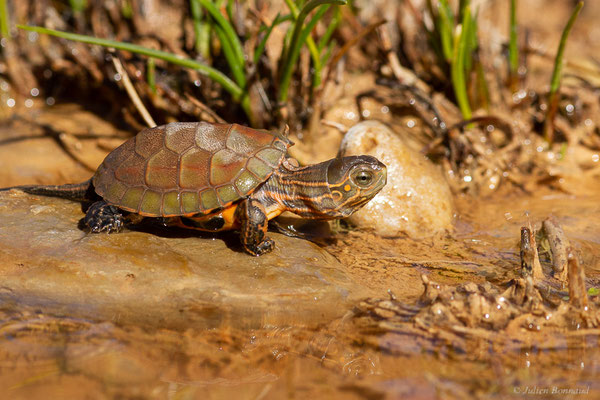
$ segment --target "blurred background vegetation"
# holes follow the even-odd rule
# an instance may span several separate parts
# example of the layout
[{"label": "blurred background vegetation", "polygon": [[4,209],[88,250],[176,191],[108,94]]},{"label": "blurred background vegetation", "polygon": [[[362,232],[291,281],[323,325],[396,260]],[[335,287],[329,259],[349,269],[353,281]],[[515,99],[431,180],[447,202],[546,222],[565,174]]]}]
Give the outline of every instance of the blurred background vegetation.
[{"label": "blurred background vegetation", "polygon": [[[521,22],[528,1],[411,0],[383,1],[312,0],[308,1],[160,0],[1,0],[0,111],[7,119],[24,109],[63,102],[79,103],[132,133],[152,123],[198,120],[237,122],[258,128],[281,129],[288,123],[307,160],[317,157],[324,146],[334,153],[336,140],[323,141],[329,126],[347,125],[327,113],[345,99],[352,104],[350,121],[381,117],[361,109],[365,97],[382,104],[383,114],[410,118],[385,122],[415,129],[408,134],[423,153],[442,165],[455,191],[493,192],[504,182],[527,191],[530,180],[554,184],[562,175],[582,172],[546,163],[548,159],[564,159],[570,148],[575,168],[595,168],[594,155],[600,147],[597,92],[599,77],[598,64],[564,58],[564,50],[583,3],[575,1],[562,2],[557,6],[552,48],[538,45]],[[495,15],[505,22],[502,26],[492,23]],[[590,12],[591,19],[599,7],[591,4]],[[150,120],[139,113],[147,108]],[[130,99],[139,94],[137,105]],[[563,76],[570,80],[561,86]]]}]

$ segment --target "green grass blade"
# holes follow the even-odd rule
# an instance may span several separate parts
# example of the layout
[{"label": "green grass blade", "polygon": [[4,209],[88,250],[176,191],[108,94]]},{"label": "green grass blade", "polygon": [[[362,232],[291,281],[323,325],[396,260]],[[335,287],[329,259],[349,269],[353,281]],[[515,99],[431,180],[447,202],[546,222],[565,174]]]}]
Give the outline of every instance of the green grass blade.
[{"label": "green grass blade", "polygon": [[556,113],[558,104],[558,98],[557,94],[560,86],[562,75],[562,70],[564,63],[564,52],[567,40],[573,25],[580,11],[584,4],[581,0],[576,6],[562,33],[554,65],[554,68],[551,81],[548,105],[548,111],[544,123],[544,137],[548,143],[552,144],[553,140],[553,125],[554,117]]},{"label": "green grass blade", "polygon": [[149,57],[147,61],[147,67],[146,76],[147,82],[151,89],[153,93],[156,93],[156,86],[155,63],[154,58],[150,57]]},{"label": "green grass blade", "polygon": [[294,0],[284,0],[290,11],[295,21],[297,19],[300,11],[297,6],[294,2]]},{"label": "green grass blade", "polygon": [[204,56],[202,53],[202,44],[201,40],[202,24],[201,17],[202,19],[202,11],[201,6],[198,0],[190,0],[190,9],[192,16],[195,38],[194,37],[195,48],[196,52]]},{"label": "green grass blade", "polygon": [[235,23],[234,22],[234,13],[233,8],[234,4],[234,0],[228,0],[226,5],[226,9],[227,15],[231,24]]},{"label": "green grass blade", "polygon": [[436,18],[442,46],[442,50],[446,61],[451,62],[454,50],[453,47],[453,35],[454,17],[447,0],[440,0],[438,7],[438,18]]},{"label": "green grass blade", "polygon": [[470,0],[461,0],[459,1],[458,14],[458,21],[462,21],[464,18],[465,9],[470,5]]},{"label": "green grass blade", "polygon": [[576,6],[562,34],[554,65],[554,69],[551,81],[550,92],[551,94],[557,92],[560,85],[561,75],[564,62],[564,50],[566,46],[566,42],[571,30],[574,23],[580,11],[584,4],[581,0]]},{"label": "green grass blade", "polygon": [[87,6],[87,0],[69,0],[70,6],[74,13],[81,13],[84,11]]},{"label": "green grass blade", "polygon": [[275,26],[276,26],[283,22],[291,19],[291,15],[282,16],[278,13],[276,17],[268,28],[266,28],[266,32],[259,44],[256,48],[254,54],[253,61],[255,65],[259,62],[260,58],[264,52],[267,42]]},{"label": "green grass blade", "polygon": [[[311,32],[314,28],[318,22],[322,18],[329,8],[329,5],[322,5],[317,11],[311,19],[306,25],[303,29],[300,36],[299,45],[300,43],[297,53],[300,53],[301,44],[306,42]],[[321,76],[320,76],[322,68],[321,59],[321,53],[315,47],[315,53],[311,55],[313,55],[313,66],[314,70],[313,81],[313,87],[319,87],[321,80]]]},{"label": "green grass blade", "polygon": [[1,37],[10,38],[10,33],[9,18],[6,3],[7,0],[0,0],[0,34],[3,36]]},{"label": "green grass blade", "polygon": [[211,58],[210,47],[211,27],[209,23],[204,23],[201,27],[199,35],[200,35],[199,42],[200,40],[200,49],[199,53],[204,61],[210,62]]},{"label": "green grass blade", "polygon": [[453,26],[455,22],[455,18],[451,7],[448,1],[449,0],[440,0],[439,3],[439,12],[445,15],[447,19],[450,23],[450,26]]},{"label": "green grass blade", "polygon": [[[473,65],[473,61],[474,53],[478,50],[479,46],[478,39],[478,23],[477,23],[479,11],[478,9],[475,14],[470,13],[470,18],[469,18],[467,35],[466,39],[465,60],[465,70],[468,76],[474,69]],[[466,14],[463,9],[463,21]],[[470,11],[470,5],[469,8]]]},{"label": "green grass blade", "polygon": [[[347,0],[310,0],[302,9],[298,15],[294,25],[294,29],[291,37],[289,46],[285,56],[279,88],[279,102],[284,103],[287,99],[289,86],[294,65],[297,61],[302,44],[306,41],[310,30],[303,30],[304,21],[310,12],[317,7],[321,5],[345,5]],[[310,22],[314,22],[313,27],[318,21],[313,18]],[[319,58],[317,53],[317,60]]]},{"label": "green grass blade", "polygon": [[431,48],[434,52],[437,58],[440,62],[441,65],[447,60],[443,52],[441,45],[441,37],[439,29],[439,19],[434,11],[432,0],[426,0],[426,5],[427,11],[433,22],[433,28],[431,29],[428,28],[424,18],[421,19],[420,27],[426,34],[427,40]]},{"label": "green grass blade", "polygon": [[509,60],[510,72],[513,77],[516,77],[517,75],[519,64],[519,57],[517,41],[517,21],[516,16],[517,0],[511,0],[510,5],[510,17],[509,50]]},{"label": "green grass blade", "polygon": [[491,101],[490,97],[489,86],[486,79],[484,70],[482,65],[480,61],[475,64],[477,92],[480,106],[481,107],[489,111]]},{"label": "green grass blade", "polygon": [[[292,14],[279,15],[281,14],[279,13],[278,13],[272,23],[276,26],[284,22],[289,21],[294,21]],[[260,34],[261,33],[270,30],[270,26],[264,25],[262,25],[259,29]]]},{"label": "green grass blade", "polygon": [[238,63],[243,70],[245,63],[245,55],[240,41],[231,23],[225,19],[225,18],[219,11],[215,5],[209,0],[198,0],[215,21],[223,30]]},{"label": "green grass blade", "polygon": [[[307,36],[305,41],[311,57],[315,70],[319,69],[320,71],[321,64],[320,60],[321,56],[320,57],[321,52],[311,36]],[[290,9],[292,13],[296,19],[300,16],[297,6],[294,4],[292,0],[286,0],[286,3]],[[285,53],[286,57],[291,53]],[[298,5],[302,5],[301,1]]]},{"label": "green grass blade", "polygon": [[246,80],[244,68],[244,64],[239,63],[236,57],[235,52],[226,36],[225,32],[220,25],[214,25],[214,29],[221,44],[221,47],[235,80],[239,86],[243,89],[246,87]]},{"label": "green grass blade", "polygon": [[[313,89],[319,87],[322,81],[322,75],[323,67],[331,56],[333,48],[330,41],[333,33],[341,21],[341,15],[340,8],[336,6],[333,18],[329,24],[325,33],[320,39],[317,48],[318,46],[319,61],[314,63],[314,72],[312,85]],[[325,55],[323,52],[324,48],[326,48]]]},{"label": "green grass blade", "polygon": [[470,46],[473,52],[479,48],[478,35],[478,26],[479,10],[479,6],[474,14],[472,14],[471,19],[471,24],[470,35],[469,39],[470,41]]},{"label": "green grass blade", "polygon": [[332,20],[329,24],[325,33],[321,38],[317,46],[319,53],[322,53],[323,49],[327,46],[330,40],[333,33],[340,23],[341,21],[341,12],[339,7],[335,7],[334,14]]},{"label": "green grass blade", "polygon": [[464,11],[463,21],[461,25],[457,26],[454,42],[454,47],[453,58],[451,66],[451,77],[456,99],[464,119],[467,120],[471,119],[472,114],[468,99],[465,76],[465,53],[469,39],[468,30],[466,32],[464,27],[469,27],[471,20],[470,7],[467,7]]},{"label": "green grass blade", "polygon": [[126,0],[122,2],[121,9],[121,15],[126,19],[131,19],[133,16],[133,10],[132,5],[130,0]]},{"label": "green grass blade", "polygon": [[233,81],[221,72],[207,65],[191,59],[185,58],[163,51],[151,49],[130,43],[122,42],[106,39],[54,30],[42,27],[17,25],[18,28],[43,34],[47,34],[58,37],[70,40],[128,51],[166,61],[173,64],[196,70],[218,83],[238,101],[243,97],[244,91]]},{"label": "green grass blade", "polygon": [[465,48],[463,56],[464,57],[463,62],[465,73],[467,76],[472,69],[472,52],[474,48],[472,40],[472,36],[475,28],[473,25],[473,20],[471,17],[467,22],[464,17],[466,14],[465,10],[463,10],[463,17],[462,22],[463,29],[462,33],[465,37]]},{"label": "green grass blade", "polygon": [[321,65],[324,65],[330,60],[333,53],[333,50],[336,44],[335,40],[329,42],[326,48],[321,57]]},{"label": "green grass blade", "polygon": [[284,0],[290,11],[292,16],[292,22],[286,31],[284,39],[283,46],[280,59],[280,64],[278,69],[281,70],[282,68],[283,62],[287,57],[289,46],[291,39],[292,33],[294,29],[294,23],[298,17],[299,11],[296,5],[293,0]]}]

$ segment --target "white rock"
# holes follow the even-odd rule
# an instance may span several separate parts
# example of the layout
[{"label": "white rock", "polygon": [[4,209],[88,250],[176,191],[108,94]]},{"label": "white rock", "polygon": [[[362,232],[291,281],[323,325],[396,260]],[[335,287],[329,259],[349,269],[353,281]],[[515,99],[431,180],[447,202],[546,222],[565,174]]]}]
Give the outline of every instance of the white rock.
[{"label": "white rock", "polygon": [[450,189],[439,169],[426,157],[410,148],[389,128],[380,122],[372,120],[356,124],[347,132],[341,144],[340,150],[341,156],[365,154],[375,156],[387,166],[387,184],[380,193],[363,208],[349,218],[350,222],[358,226],[372,229],[381,236],[390,237],[406,235],[412,238],[422,238],[452,227],[454,208]]}]

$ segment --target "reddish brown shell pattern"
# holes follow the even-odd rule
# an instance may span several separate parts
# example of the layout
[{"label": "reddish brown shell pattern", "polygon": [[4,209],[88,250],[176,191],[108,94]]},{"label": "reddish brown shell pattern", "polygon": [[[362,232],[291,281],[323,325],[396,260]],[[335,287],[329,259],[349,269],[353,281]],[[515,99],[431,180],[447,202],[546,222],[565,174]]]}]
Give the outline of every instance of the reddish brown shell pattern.
[{"label": "reddish brown shell pattern", "polygon": [[125,210],[152,217],[204,214],[226,207],[250,194],[277,169],[292,142],[277,133],[261,130],[256,130],[235,124],[216,124],[200,122],[196,123],[173,123],[143,130],[110,153],[98,169],[93,178],[94,189],[104,200]]}]

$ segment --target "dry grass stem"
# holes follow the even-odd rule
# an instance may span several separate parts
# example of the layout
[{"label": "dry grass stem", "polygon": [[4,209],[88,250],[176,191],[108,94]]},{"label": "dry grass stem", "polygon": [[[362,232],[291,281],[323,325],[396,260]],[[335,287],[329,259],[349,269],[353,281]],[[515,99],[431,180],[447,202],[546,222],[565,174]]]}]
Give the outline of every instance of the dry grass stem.
[{"label": "dry grass stem", "polygon": [[150,114],[142,102],[131,81],[121,62],[117,56],[113,55],[112,58],[113,63],[117,72],[121,77],[123,84],[128,95],[138,111],[146,123],[150,128],[157,126],[156,122],[155,122]]}]

